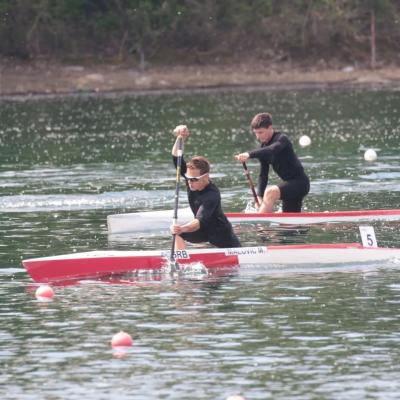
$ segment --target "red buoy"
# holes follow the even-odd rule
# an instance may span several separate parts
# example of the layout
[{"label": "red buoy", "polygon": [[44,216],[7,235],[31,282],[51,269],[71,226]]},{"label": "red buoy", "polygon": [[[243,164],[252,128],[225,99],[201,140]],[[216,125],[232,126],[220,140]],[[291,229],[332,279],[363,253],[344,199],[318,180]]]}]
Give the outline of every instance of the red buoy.
[{"label": "red buoy", "polygon": [[128,333],[121,331],[120,332],[116,334],[112,337],[111,344],[112,347],[129,347],[133,345],[133,339]]},{"label": "red buoy", "polygon": [[52,288],[50,286],[46,285],[43,285],[38,287],[35,293],[36,298],[39,300],[43,300],[47,301],[52,300],[54,296],[54,292]]}]

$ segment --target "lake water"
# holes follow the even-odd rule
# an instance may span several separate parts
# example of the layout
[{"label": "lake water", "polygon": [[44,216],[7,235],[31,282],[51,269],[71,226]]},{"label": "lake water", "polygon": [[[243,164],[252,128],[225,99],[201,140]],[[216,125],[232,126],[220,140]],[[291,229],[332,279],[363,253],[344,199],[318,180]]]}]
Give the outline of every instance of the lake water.
[{"label": "lake water", "polygon": [[[194,399],[223,399],[239,393],[248,399],[397,399],[400,388],[400,259],[380,264],[283,267],[266,272],[261,266],[246,267],[221,275],[177,277],[154,275],[127,278],[122,282],[86,280],[71,286],[55,286],[56,298],[50,303],[37,302],[34,293],[36,287],[21,265],[21,259],[99,249],[168,249],[172,240],[167,232],[113,237],[107,235],[106,216],[112,213],[172,209],[175,173],[170,158],[173,127],[184,122],[192,132],[184,149],[187,156],[203,154],[212,162],[212,179],[220,187],[225,211],[241,211],[251,196],[240,164],[233,160],[233,154],[254,148],[257,144],[249,129],[249,121],[256,112],[268,111],[273,114],[275,128],[288,133],[313,183],[303,208],[310,211],[400,208],[400,96],[397,90],[346,90],[326,91],[220,91],[93,97],[0,99],[0,363],[0,398],[5,399]],[[358,225],[346,223],[297,228],[246,226],[237,230],[243,244],[360,242]],[[400,222],[378,222],[372,223],[380,246],[400,247]],[[110,348],[111,337],[121,330],[131,333],[135,345],[123,355]],[[374,148],[379,156],[376,162],[364,162],[363,155],[367,148]],[[304,149],[298,145],[298,139],[306,133],[313,143]],[[253,160],[247,164],[256,180],[258,165]],[[186,205],[184,190],[179,201]]]}]

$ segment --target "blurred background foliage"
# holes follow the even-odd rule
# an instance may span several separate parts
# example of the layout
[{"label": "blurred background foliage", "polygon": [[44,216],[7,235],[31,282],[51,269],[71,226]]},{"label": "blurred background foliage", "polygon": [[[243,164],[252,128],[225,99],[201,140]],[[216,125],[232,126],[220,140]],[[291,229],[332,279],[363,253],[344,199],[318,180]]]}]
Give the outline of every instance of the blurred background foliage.
[{"label": "blurred background foliage", "polygon": [[382,64],[397,64],[400,59],[400,0],[177,0],[0,0],[0,57],[24,60],[51,59],[69,62],[86,59],[113,62],[129,62],[145,68],[149,64],[166,65],[192,63],[223,63],[249,60],[276,63],[282,62],[339,64],[348,63],[375,66]]}]

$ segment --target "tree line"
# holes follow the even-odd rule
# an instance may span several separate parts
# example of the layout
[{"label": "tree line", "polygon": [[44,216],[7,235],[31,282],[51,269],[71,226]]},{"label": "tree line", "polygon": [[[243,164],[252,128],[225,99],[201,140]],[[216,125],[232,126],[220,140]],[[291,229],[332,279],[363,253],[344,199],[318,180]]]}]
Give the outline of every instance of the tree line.
[{"label": "tree line", "polygon": [[0,56],[27,60],[52,59],[64,61],[90,59],[121,62],[135,62],[143,68],[148,64],[216,63],[249,60],[267,62],[291,61],[312,63],[322,59],[327,61],[336,60],[343,63],[362,63],[374,67],[380,63],[398,63],[400,51],[400,0],[0,0]]}]

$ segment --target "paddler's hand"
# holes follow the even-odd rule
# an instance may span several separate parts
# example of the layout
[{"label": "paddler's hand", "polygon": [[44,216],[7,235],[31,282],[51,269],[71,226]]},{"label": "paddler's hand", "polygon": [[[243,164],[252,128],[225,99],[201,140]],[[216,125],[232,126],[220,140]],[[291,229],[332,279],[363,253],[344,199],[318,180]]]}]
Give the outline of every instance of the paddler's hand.
[{"label": "paddler's hand", "polygon": [[173,132],[176,137],[180,137],[184,139],[186,139],[190,134],[188,129],[186,125],[180,125],[176,126]]},{"label": "paddler's hand", "polygon": [[171,234],[178,235],[180,235],[183,231],[181,226],[179,225],[173,224],[170,226],[170,230]]},{"label": "paddler's hand", "polygon": [[241,153],[234,156],[235,159],[241,162],[246,162],[250,157],[249,153],[247,152],[243,153]]}]

